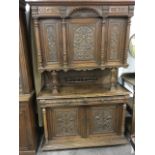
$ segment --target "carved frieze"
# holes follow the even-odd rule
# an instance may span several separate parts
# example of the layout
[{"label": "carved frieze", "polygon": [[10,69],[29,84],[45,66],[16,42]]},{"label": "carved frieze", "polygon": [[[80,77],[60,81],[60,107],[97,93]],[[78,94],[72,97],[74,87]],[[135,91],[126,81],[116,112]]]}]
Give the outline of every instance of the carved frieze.
[{"label": "carved frieze", "polygon": [[74,33],[73,42],[73,46],[74,54],[73,59],[76,60],[93,60],[94,58],[93,54],[95,46],[95,37],[94,39],[95,33],[95,26],[92,24],[88,24],[90,25],[74,25],[73,29]]},{"label": "carved frieze", "polygon": [[76,135],[77,133],[77,111],[74,109],[69,109],[67,110],[63,109],[61,110],[55,110],[55,128],[56,136],[65,136]]},{"label": "carved frieze", "polygon": [[109,9],[109,14],[112,15],[122,15],[120,14],[124,15],[128,15],[128,6],[110,6]]},{"label": "carved frieze", "polygon": [[38,14],[45,14],[58,15],[60,14],[59,8],[57,7],[44,7],[40,6],[39,8],[38,6]]}]

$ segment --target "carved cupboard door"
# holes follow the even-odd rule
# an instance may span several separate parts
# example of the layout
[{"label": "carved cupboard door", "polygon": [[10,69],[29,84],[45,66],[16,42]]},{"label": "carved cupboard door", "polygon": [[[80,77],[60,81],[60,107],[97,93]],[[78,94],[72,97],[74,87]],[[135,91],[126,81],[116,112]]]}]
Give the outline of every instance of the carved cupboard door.
[{"label": "carved cupboard door", "polygon": [[127,23],[127,19],[125,18],[109,18],[108,21],[108,39],[107,44],[108,42],[107,49],[107,63],[110,65],[121,65],[125,62],[122,60],[124,60],[126,52],[125,49],[126,35]]},{"label": "carved cupboard door", "polygon": [[91,67],[95,67],[99,65],[100,63],[100,48],[101,28],[101,24],[100,19],[96,18],[83,18],[79,19],[70,19],[68,22],[68,45],[70,54],[69,55],[69,65],[72,67],[79,68],[86,67],[84,68]]},{"label": "carved cupboard door", "polygon": [[76,108],[69,107],[71,108],[47,108],[47,113],[48,131],[49,139],[52,139],[54,137],[56,138],[72,136],[79,136],[80,134],[80,116],[80,112],[79,108],[74,107]]},{"label": "carved cupboard door", "polygon": [[91,106],[93,107],[89,107],[87,111],[88,126],[87,130],[88,128],[88,135],[103,134],[107,133],[111,133],[115,131],[116,129],[116,123],[117,119],[116,108],[115,106]]},{"label": "carved cupboard door", "polygon": [[61,20],[57,19],[42,19],[44,20],[40,20],[40,29],[41,27],[40,35],[42,54],[41,52],[43,62],[43,66],[51,69],[55,69],[60,67],[62,63],[62,57],[61,53],[62,49],[62,33],[61,24]]}]

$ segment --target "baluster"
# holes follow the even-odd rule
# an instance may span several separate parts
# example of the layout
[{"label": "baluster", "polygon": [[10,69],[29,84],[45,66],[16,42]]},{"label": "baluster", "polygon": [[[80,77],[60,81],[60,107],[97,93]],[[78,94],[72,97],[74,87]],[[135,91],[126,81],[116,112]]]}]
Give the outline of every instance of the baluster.
[{"label": "baluster", "polygon": [[117,69],[116,68],[112,68],[111,71],[111,90],[115,89],[117,84]]},{"label": "baluster", "polygon": [[52,71],[51,76],[52,74],[52,94],[58,94],[58,79],[57,72],[56,71]]}]

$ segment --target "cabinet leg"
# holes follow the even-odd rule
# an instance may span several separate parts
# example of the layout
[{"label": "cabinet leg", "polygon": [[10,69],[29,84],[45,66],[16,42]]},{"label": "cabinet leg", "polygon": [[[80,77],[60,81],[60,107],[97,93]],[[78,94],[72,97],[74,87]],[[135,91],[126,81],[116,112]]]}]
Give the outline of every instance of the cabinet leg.
[{"label": "cabinet leg", "polygon": [[126,104],[123,104],[122,109],[122,115],[121,119],[122,117],[122,122],[120,132],[121,135],[124,136],[125,128],[125,120],[126,108]]},{"label": "cabinet leg", "polygon": [[117,82],[117,69],[116,68],[112,68],[111,71],[111,90],[114,90],[116,88]]},{"label": "cabinet leg", "polygon": [[48,142],[48,133],[47,124],[46,113],[46,109],[44,107],[42,110],[43,116],[43,121],[44,129],[45,141],[47,145]]}]

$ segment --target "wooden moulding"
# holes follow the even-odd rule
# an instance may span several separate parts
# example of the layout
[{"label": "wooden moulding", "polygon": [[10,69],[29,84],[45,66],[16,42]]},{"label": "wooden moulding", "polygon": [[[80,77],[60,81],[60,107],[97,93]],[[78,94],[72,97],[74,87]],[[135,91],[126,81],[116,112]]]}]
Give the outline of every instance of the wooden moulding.
[{"label": "wooden moulding", "polygon": [[109,5],[107,4],[116,5],[134,5],[135,3],[135,1],[133,0],[25,0],[25,1],[30,3],[33,4],[63,4],[65,3],[74,5],[73,4],[79,5],[80,3],[80,5],[87,4],[92,4],[90,5],[94,4],[98,4],[97,5],[101,4],[105,4]]},{"label": "wooden moulding", "polygon": [[81,138],[79,137],[70,139],[58,140],[60,139],[56,140],[51,140],[47,143],[49,144],[45,144],[44,140],[43,139],[42,149],[43,151],[54,150],[61,150],[65,149],[82,148],[93,147],[102,146],[107,146],[114,145],[127,144],[128,142],[128,140],[124,137],[126,136],[121,137],[123,136],[111,135],[112,136],[106,135],[108,136],[97,137],[85,138]]}]

